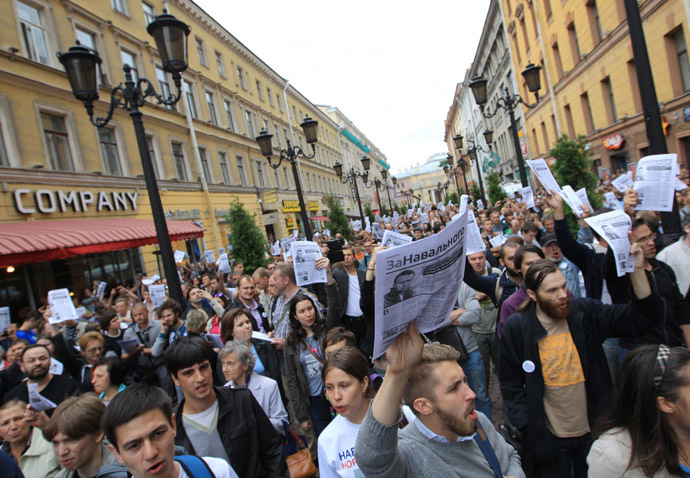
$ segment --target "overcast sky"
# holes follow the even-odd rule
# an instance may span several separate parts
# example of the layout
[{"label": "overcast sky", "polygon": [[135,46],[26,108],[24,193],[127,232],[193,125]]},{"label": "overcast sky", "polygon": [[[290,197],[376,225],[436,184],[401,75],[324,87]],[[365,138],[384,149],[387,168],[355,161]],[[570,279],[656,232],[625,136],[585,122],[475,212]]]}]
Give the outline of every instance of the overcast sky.
[{"label": "overcast sky", "polygon": [[416,163],[423,163],[434,153],[447,151],[444,139],[444,121],[452,101],[456,84],[462,80],[473,59],[489,5],[489,0],[436,0],[396,2],[379,0],[339,2],[324,0],[268,0],[256,1],[194,0],[208,13],[280,75],[287,80],[313,103],[336,106],[386,155],[394,173]]}]

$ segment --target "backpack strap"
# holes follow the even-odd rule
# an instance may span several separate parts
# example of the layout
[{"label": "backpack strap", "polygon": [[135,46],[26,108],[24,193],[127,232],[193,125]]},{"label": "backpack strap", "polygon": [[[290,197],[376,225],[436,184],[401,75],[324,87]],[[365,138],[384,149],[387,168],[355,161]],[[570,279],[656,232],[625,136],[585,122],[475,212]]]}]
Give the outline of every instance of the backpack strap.
[{"label": "backpack strap", "polygon": [[478,427],[474,437],[475,441],[484,455],[497,478],[503,478],[503,476],[500,465],[492,446],[481,424],[478,419],[477,423]]},{"label": "backpack strap", "polygon": [[205,460],[200,457],[193,455],[179,455],[174,458],[176,462],[178,462],[188,476],[195,478],[216,478],[216,477]]}]

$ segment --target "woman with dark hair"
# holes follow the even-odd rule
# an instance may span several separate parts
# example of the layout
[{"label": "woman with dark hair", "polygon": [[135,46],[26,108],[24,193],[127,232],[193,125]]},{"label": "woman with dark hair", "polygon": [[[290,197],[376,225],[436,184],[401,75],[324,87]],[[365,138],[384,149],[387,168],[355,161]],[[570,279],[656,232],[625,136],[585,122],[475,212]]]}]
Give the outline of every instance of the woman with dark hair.
[{"label": "woman with dark hair", "polygon": [[126,388],[125,380],[127,369],[123,362],[118,357],[107,357],[100,360],[94,367],[91,380],[94,391],[105,404],[107,406],[116,394],[120,392]]},{"label": "woman with dark hair", "polygon": [[290,331],[285,342],[284,353],[288,388],[287,394],[294,407],[296,417],[302,429],[307,430],[313,428],[317,438],[326,427],[332,419],[329,406],[323,390],[324,385],[321,373],[325,360],[321,342],[326,333],[326,321],[320,315],[311,298],[304,293],[297,293],[290,302],[289,318],[290,322]]},{"label": "woman with dark hair", "polygon": [[350,345],[332,352],[323,368],[322,375],[327,397],[338,414],[319,436],[318,443],[318,453],[319,473],[321,478],[356,477],[355,472],[358,468],[353,454],[359,428],[367,412],[370,402],[369,366],[368,361],[361,351]]},{"label": "woman with dark hair", "polygon": [[590,477],[603,478],[623,477],[628,478],[643,478],[690,477],[690,351],[681,347],[670,348],[664,345],[646,345],[634,349],[625,359],[620,369],[609,408],[602,417],[598,427],[598,438],[593,444],[587,458]]},{"label": "woman with dark hair", "polygon": [[221,321],[221,339],[224,345],[233,340],[242,340],[251,346],[252,353],[256,359],[256,363],[253,368],[254,373],[268,377],[280,383],[281,379],[279,359],[277,354],[271,343],[267,341],[252,338],[251,312],[245,308],[234,308],[225,313]]}]

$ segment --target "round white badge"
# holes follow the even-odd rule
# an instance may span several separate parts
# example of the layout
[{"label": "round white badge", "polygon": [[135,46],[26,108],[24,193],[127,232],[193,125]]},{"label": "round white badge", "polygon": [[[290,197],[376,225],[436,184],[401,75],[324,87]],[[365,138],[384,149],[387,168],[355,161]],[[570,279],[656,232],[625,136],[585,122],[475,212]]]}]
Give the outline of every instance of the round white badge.
[{"label": "round white badge", "polygon": [[527,360],[523,362],[522,366],[523,370],[527,373],[531,373],[534,372],[535,368],[535,364],[531,361],[529,360]]}]

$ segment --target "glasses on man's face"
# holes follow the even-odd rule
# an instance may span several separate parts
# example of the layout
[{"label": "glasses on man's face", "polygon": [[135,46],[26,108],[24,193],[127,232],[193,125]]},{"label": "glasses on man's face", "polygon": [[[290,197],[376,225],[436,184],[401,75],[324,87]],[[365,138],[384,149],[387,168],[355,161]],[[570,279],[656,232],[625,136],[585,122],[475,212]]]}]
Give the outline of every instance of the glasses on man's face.
[{"label": "glasses on man's face", "polygon": [[103,347],[101,346],[97,347],[94,347],[86,349],[86,352],[91,354],[99,352],[103,350]]},{"label": "glasses on man's face", "polygon": [[644,243],[653,242],[656,240],[657,236],[656,232],[638,239],[637,240],[636,242],[644,244]]}]

